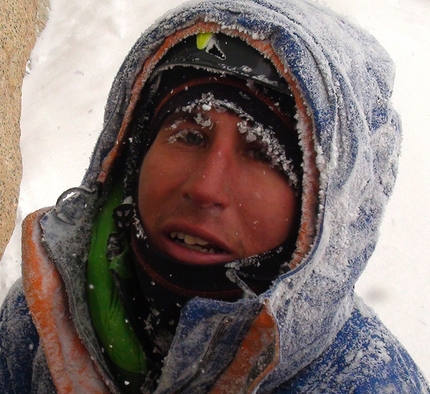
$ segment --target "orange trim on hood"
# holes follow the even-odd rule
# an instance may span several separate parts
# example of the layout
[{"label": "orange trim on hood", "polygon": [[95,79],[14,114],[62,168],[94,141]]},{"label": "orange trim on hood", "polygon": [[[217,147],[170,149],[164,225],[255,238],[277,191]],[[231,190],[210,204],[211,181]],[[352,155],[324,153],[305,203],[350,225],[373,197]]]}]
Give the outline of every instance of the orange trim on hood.
[{"label": "orange trim on hood", "polygon": [[59,394],[106,394],[111,392],[103,381],[95,366],[88,351],[79,338],[70,315],[67,296],[63,282],[54,264],[47,254],[41,242],[42,233],[39,224],[39,219],[49,210],[43,209],[27,216],[23,224],[22,246],[23,250],[23,266],[22,271],[25,296],[35,325],[42,343],[48,366],[55,386]]}]

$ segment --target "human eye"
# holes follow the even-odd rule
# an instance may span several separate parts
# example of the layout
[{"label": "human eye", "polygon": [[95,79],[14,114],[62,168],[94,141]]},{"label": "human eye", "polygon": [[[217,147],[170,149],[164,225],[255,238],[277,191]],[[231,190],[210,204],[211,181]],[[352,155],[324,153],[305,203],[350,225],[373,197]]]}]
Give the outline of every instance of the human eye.
[{"label": "human eye", "polygon": [[272,164],[272,157],[268,154],[267,149],[264,145],[260,144],[246,144],[248,145],[245,152],[246,156],[250,157],[251,159],[264,163]]},{"label": "human eye", "polygon": [[200,131],[193,129],[182,129],[177,132],[168,138],[168,142],[171,143],[179,142],[191,146],[195,146],[199,147],[205,145],[205,137]]}]

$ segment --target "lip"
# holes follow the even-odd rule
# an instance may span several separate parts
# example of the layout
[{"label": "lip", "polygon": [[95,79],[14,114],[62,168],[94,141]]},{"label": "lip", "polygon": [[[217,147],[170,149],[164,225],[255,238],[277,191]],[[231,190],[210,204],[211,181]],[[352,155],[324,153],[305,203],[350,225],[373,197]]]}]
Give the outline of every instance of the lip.
[{"label": "lip", "polygon": [[[184,263],[200,265],[208,265],[213,264],[226,263],[234,259],[232,249],[216,236],[204,229],[186,224],[181,224],[177,223],[166,226],[162,231],[161,242],[162,251],[171,258]],[[205,253],[190,249],[172,240],[170,236],[171,232],[179,232],[203,239],[211,244],[213,244],[224,251],[223,253]]]}]

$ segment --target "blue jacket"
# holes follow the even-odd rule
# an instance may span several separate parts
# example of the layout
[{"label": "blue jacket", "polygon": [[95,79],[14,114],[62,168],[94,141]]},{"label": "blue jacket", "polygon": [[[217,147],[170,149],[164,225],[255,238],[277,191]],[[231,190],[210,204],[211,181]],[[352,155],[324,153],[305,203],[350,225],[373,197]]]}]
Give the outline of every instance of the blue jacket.
[{"label": "blue jacket", "polygon": [[[186,36],[200,32],[219,31],[242,38],[270,58],[290,86],[297,105],[298,131],[304,157],[301,231],[291,270],[279,276],[270,289],[258,296],[231,302],[194,298],[184,306],[172,345],[166,358],[156,393],[250,392],[265,393],[430,393],[430,388],[410,356],[373,313],[354,293],[354,286],[375,248],[382,215],[396,178],[401,136],[399,119],[390,102],[394,71],[390,58],[372,36],[312,2],[293,0],[212,0],[191,3],[177,9],[155,23],[137,42],[125,60],[113,84],[106,108],[104,127],[81,186],[63,193],[54,208],[27,219],[24,243],[23,283],[17,283],[5,301],[0,317],[0,392],[10,393],[85,392],[120,392],[106,362],[92,326],[85,295],[86,289],[85,269],[93,218],[100,204],[99,187],[108,178],[121,151],[118,147],[127,144],[127,125],[137,96],[164,49]],[[68,343],[77,339],[83,345],[77,358]],[[66,362],[69,356],[82,361],[82,368],[74,368],[74,362]],[[56,278],[49,286],[41,278]],[[55,304],[57,293],[62,301]]]}]

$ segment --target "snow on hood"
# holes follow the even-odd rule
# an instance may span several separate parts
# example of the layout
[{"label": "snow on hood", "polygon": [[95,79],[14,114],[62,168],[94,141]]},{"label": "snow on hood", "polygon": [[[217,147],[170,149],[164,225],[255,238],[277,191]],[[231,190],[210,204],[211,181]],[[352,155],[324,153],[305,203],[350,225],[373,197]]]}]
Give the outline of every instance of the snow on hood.
[{"label": "snow on hood", "polygon": [[[373,37],[341,18],[311,2],[289,0],[275,1],[212,0],[189,3],[174,10],[154,24],[135,44],[122,66],[113,84],[106,108],[103,132],[96,147],[90,166],[82,184],[91,189],[106,165],[106,157],[115,145],[120,130],[119,145],[126,140],[126,133],[121,126],[130,115],[130,105],[145,79],[142,68],[150,71],[154,66],[148,59],[155,53],[166,38],[201,23],[206,23],[227,34],[238,34],[249,37],[249,41],[269,43],[280,62],[279,71],[290,78],[289,83],[294,85],[296,99],[304,105],[298,112],[298,131],[303,135],[310,130],[312,137],[311,145],[304,144],[304,183],[308,182],[312,170],[310,162],[316,163],[319,175],[317,193],[313,192],[316,203],[315,225],[312,231],[312,241],[297,268],[279,277],[270,290],[258,297],[259,301],[268,300],[276,317],[281,341],[280,363],[264,385],[268,388],[288,379],[320,354],[331,342],[350,314],[354,303],[354,285],[374,250],[384,207],[394,185],[401,136],[399,119],[390,102],[394,73],[394,67],[389,57]],[[206,306],[220,303],[206,300]],[[305,203],[305,209],[313,209],[313,205]],[[313,185],[304,190],[311,194]],[[307,151],[312,144],[314,152]]]}]

